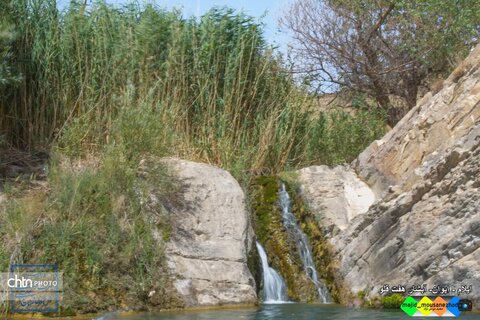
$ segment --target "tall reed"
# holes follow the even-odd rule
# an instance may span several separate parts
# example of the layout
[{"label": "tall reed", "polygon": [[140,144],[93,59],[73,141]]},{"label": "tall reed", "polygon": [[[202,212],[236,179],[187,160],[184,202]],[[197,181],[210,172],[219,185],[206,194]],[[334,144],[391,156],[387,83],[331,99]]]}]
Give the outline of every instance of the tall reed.
[{"label": "tall reed", "polygon": [[215,8],[200,18],[184,19],[179,11],[165,11],[155,6],[131,4],[123,7],[114,7],[100,0],[89,6],[74,0],[60,13],[54,0],[13,0],[8,13],[15,25],[17,37],[12,49],[17,68],[23,79],[18,87],[2,91],[0,102],[3,134],[7,140],[18,146],[28,147],[56,142],[63,152],[73,155],[83,155],[90,152],[101,152],[105,146],[122,144],[131,157],[146,152],[181,156],[213,163],[240,174],[265,170],[278,171],[285,167],[312,162],[316,155],[308,150],[319,136],[307,110],[312,101],[307,93],[298,88],[263,38],[261,24],[245,14],[225,8]]}]

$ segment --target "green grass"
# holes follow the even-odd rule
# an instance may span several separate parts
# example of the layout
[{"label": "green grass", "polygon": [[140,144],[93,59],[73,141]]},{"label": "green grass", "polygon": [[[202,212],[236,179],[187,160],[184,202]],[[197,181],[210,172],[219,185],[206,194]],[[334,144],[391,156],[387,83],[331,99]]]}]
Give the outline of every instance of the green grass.
[{"label": "green grass", "polygon": [[406,297],[400,294],[396,293],[388,296],[383,297],[382,302],[383,308],[390,309],[394,309],[398,310],[405,299]]},{"label": "green grass", "polygon": [[66,311],[91,312],[104,310],[111,306],[133,306],[144,308],[148,305],[147,294],[153,290],[160,292],[169,288],[163,251],[164,240],[155,238],[155,232],[162,234],[168,233],[168,213],[159,209],[154,214],[143,205],[152,192],[162,200],[172,196],[176,189],[175,178],[170,176],[160,164],[148,166],[149,175],[141,180],[121,150],[111,150],[95,165],[85,164],[73,167],[64,163],[67,159],[54,159],[49,178],[50,190],[27,191],[23,196],[12,196],[0,210],[0,236],[3,244],[0,251],[1,267],[4,271],[11,262],[40,264],[57,263],[64,274],[65,291],[62,306]]},{"label": "green grass", "polygon": [[306,150],[306,158],[317,163],[332,165],[340,164],[354,160],[372,141],[382,136],[385,132],[385,114],[380,110],[368,110],[362,109],[358,110],[353,114],[343,111],[339,108],[328,112],[323,112],[316,120],[312,120],[312,126],[310,136]]}]

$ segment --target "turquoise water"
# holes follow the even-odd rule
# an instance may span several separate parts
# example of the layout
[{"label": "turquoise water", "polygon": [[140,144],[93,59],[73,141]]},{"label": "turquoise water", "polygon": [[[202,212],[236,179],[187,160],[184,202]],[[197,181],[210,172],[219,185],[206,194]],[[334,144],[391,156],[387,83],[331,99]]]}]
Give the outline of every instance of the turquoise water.
[{"label": "turquoise water", "polygon": [[[186,311],[164,312],[153,314],[141,314],[126,316],[110,315],[98,319],[105,320],[188,320],[192,320],[196,319],[201,320],[232,320],[241,319],[246,320],[287,319],[291,320],[296,319],[319,319],[358,320],[362,319],[373,320],[383,320],[418,319],[410,317],[400,310],[396,311],[388,311],[364,309],[357,309],[349,308],[333,304],[329,305],[301,304],[295,304],[281,304],[263,305],[257,308],[228,309],[220,310],[192,311]],[[472,314],[464,313],[460,315],[459,319],[480,319],[479,314]]]}]

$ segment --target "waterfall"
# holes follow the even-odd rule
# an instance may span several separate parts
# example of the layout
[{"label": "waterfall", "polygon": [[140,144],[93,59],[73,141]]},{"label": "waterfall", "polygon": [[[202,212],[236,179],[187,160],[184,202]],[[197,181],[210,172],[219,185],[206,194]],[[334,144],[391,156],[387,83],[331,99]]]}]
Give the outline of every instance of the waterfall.
[{"label": "waterfall", "polygon": [[308,239],[305,233],[300,229],[292,212],[291,211],[291,207],[290,198],[284,183],[282,183],[279,195],[282,211],[283,223],[288,232],[294,237],[297,247],[298,252],[302,261],[307,278],[314,284],[318,292],[319,297],[322,301],[324,303],[330,302],[331,300],[328,290],[324,284],[319,278],[312,256],[312,254]]},{"label": "waterfall", "polygon": [[256,243],[257,249],[260,255],[263,272],[263,299],[264,303],[280,303],[285,302],[288,300],[286,291],[288,290],[285,283],[281,276],[273,268],[269,267],[266,253],[263,247],[257,242]]}]

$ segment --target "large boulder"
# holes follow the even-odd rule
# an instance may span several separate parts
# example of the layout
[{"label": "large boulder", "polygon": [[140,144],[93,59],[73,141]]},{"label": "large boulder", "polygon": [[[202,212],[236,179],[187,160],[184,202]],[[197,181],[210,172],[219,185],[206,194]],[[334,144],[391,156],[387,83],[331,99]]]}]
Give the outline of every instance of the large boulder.
[{"label": "large boulder", "polygon": [[[454,288],[471,284],[474,292],[462,296],[480,302],[480,207],[480,46],[478,46],[444,83],[443,88],[436,93],[429,93],[382,139],[371,144],[352,164],[357,179],[364,181],[375,195],[376,200],[367,211],[358,209],[349,214],[348,199],[364,198],[369,193],[362,188],[349,188],[349,196],[342,195],[342,191],[352,178],[350,174],[337,174],[345,171],[345,167],[318,170],[314,168],[303,169],[299,173],[304,198],[316,212],[323,227],[328,229],[333,221],[341,231],[327,235],[332,248],[332,266],[336,271],[336,280],[344,286],[345,291],[355,294],[361,291],[366,292],[370,297],[376,295],[383,284],[398,285],[448,285]],[[306,179],[305,172],[310,173]]]},{"label": "large boulder", "polygon": [[171,158],[163,160],[169,170],[173,171],[182,186],[182,203],[168,207],[172,228],[170,238],[166,246],[166,257],[173,280],[173,284],[187,307],[241,304],[254,304],[257,300],[254,280],[247,266],[247,255],[252,246],[253,234],[249,221],[244,192],[236,180],[228,172],[210,165]]}]

